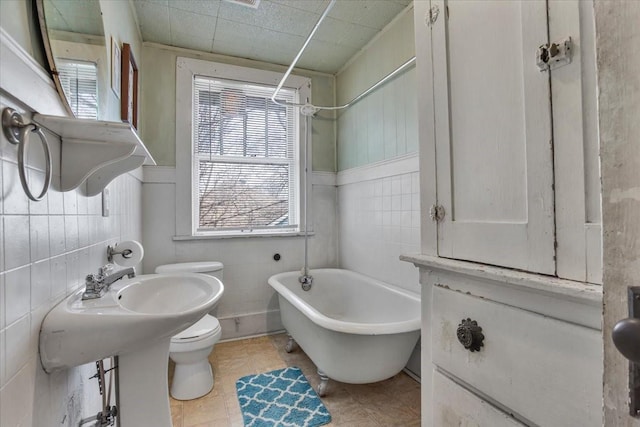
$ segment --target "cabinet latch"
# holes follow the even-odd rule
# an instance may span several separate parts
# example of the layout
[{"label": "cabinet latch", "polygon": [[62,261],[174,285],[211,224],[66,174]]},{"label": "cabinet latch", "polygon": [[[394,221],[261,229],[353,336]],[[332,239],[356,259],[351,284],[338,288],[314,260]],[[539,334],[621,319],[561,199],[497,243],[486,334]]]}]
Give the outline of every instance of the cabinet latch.
[{"label": "cabinet latch", "polygon": [[536,57],[536,63],[541,72],[558,68],[571,63],[572,53],[572,41],[570,36],[566,39],[555,43],[541,45],[537,50]]},{"label": "cabinet latch", "polygon": [[440,11],[438,5],[435,5],[429,9],[426,14],[425,19],[425,23],[427,27],[430,27],[434,25],[437,20]]},{"label": "cabinet latch", "polygon": [[435,205],[432,205],[429,211],[430,219],[431,217],[432,221],[439,222],[443,220],[445,216],[445,210],[443,206],[433,204]]}]

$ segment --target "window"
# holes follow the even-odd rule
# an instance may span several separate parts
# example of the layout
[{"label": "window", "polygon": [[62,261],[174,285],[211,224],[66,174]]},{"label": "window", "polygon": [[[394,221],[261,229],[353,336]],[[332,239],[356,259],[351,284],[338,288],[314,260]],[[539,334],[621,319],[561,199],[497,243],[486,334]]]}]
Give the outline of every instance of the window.
[{"label": "window", "polygon": [[[185,215],[181,192],[177,191],[178,234],[226,236],[299,232],[301,224],[300,187],[306,183],[300,167],[302,126],[297,108],[274,103],[270,99],[282,74],[179,57],[177,69],[177,104],[176,125],[177,147],[176,162],[178,187],[182,187],[183,166],[189,169],[189,205],[192,211]],[[309,93],[309,79],[294,77],[295,85],[285,85],[278,94],[278,101],[296,103],[303,97],[307,100]],[[185,218],[191,218],[191,224],[179,224]],[[188,145],[189,159],[183,156]]]},{"label": "window", "polygon": [[[196,76],[194,80],[194,168],[197,172],[198,231],[248,230],[285,228],[290,229],[296,228],[298,223],[297,208],[297,115],[293,108],[274,104],[270,98],[275,88]],[[283,101],[297,102],[296,90],[287,89],[281,91]]]},{"label": "window", "polygon": [[97,119],[98,105],[97,82],[97,67],[95,63],[75,60],[62,59],[58,58],[56,61],[58,74],[63,90],[74,114],[78,118]]}]

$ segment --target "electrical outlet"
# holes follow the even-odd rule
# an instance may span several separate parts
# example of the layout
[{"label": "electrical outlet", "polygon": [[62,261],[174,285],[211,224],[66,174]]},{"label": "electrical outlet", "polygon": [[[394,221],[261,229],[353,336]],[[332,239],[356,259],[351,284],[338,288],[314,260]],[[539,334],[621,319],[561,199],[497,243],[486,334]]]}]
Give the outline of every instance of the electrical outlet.
[{"label": "electrical outlet", "polygon": [[109,217],[110,213],[110,190],[106,187],[102,192],[102,216],[105,217]]}]

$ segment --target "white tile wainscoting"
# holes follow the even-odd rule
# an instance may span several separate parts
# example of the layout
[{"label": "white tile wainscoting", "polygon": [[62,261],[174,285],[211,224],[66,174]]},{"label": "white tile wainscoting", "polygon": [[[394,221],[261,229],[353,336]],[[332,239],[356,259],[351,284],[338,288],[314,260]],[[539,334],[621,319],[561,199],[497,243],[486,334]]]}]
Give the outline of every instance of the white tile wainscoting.
[{"label": "white tile wainscoting", "polygon": [[[214,260],[224,263],[224,278],[225,292],[216,310],[216,315],[220,320],[223,333],[222,339],[228,339],[263,334],[282,330],[276,295],[266,281],[270,276],[280,272],[301,270],[304,262],[304,242],[302,236],[217,238],[196,239],[192,240],[176,239],[175,192],[175,167],[144,167],[143,204],[143,239],[145,246],[144,272],[151,272],[159,265],[167,263]],[[336,224],[336,198],[335,173],[313,173],[313,182],[309,216],[313,231],[309,239],[309,267],[338,267]],[[276,252],[282,256],[278,262],[272,259]]]},{"label": "white tile wainscoting", "polygon": [[[0,242],[2,249],[0,257],[0,425],[77,425],[80,419],[96,413],[101,409],[97,381],[88,379],[96,370],[92,364],[49,375],[41,369],[38,352],[38,341],[41,322],[50,309],[83,284],[85,275],[93,272],[106,263],[106,246],[122,240],[141,239],[141,175],[139,171],[119,177],[108,186],[110,194],[110,216],[102,217],[102,199],[100,195],[89,198],[84,195],[84,186],[69,192],[59,192],[59,169],[54,166],[53,185],[41,202],[30,202],[21,187],[16,161],[16,147],[8,143],[2,134],[0,138],[0,184],[3,196],[0,200]],[[28,173],[34,185],[40,185],[45,178],[38,159],[30,159]],[[59,164],[60,141],[53,135],[47,132],[53,155],[53,165]],[[8,106],[22,110],[24,106],[3,96],[0,100],[0,109]],[[35,154],[38,150],[34,146],[31,151]]]},{"label": "white tile wainscoting", "polygon": [[420,251],[420,218],[419,179],[417,154],[404,156],[351,169],[338,173],[338,201],[340,266],[415,292],[420,292],[418,271],[415,267],[398,259],[402,253],[415,253]]}]

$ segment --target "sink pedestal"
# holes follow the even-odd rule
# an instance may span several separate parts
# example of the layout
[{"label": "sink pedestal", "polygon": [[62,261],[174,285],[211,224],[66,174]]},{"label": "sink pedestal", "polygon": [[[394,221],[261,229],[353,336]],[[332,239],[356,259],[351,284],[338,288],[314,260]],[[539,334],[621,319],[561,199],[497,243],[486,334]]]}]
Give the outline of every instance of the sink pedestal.
[{"label": "sink pedestal", "polygon": [[118,363],[119,387],[119,421],[118,425],[122,427],[137,427],[142,426],[165,427],[172,427],[169,398],[167,373],[170,342],[171,336],[153,342],[143,348],[133,352],[120,355]]}]

